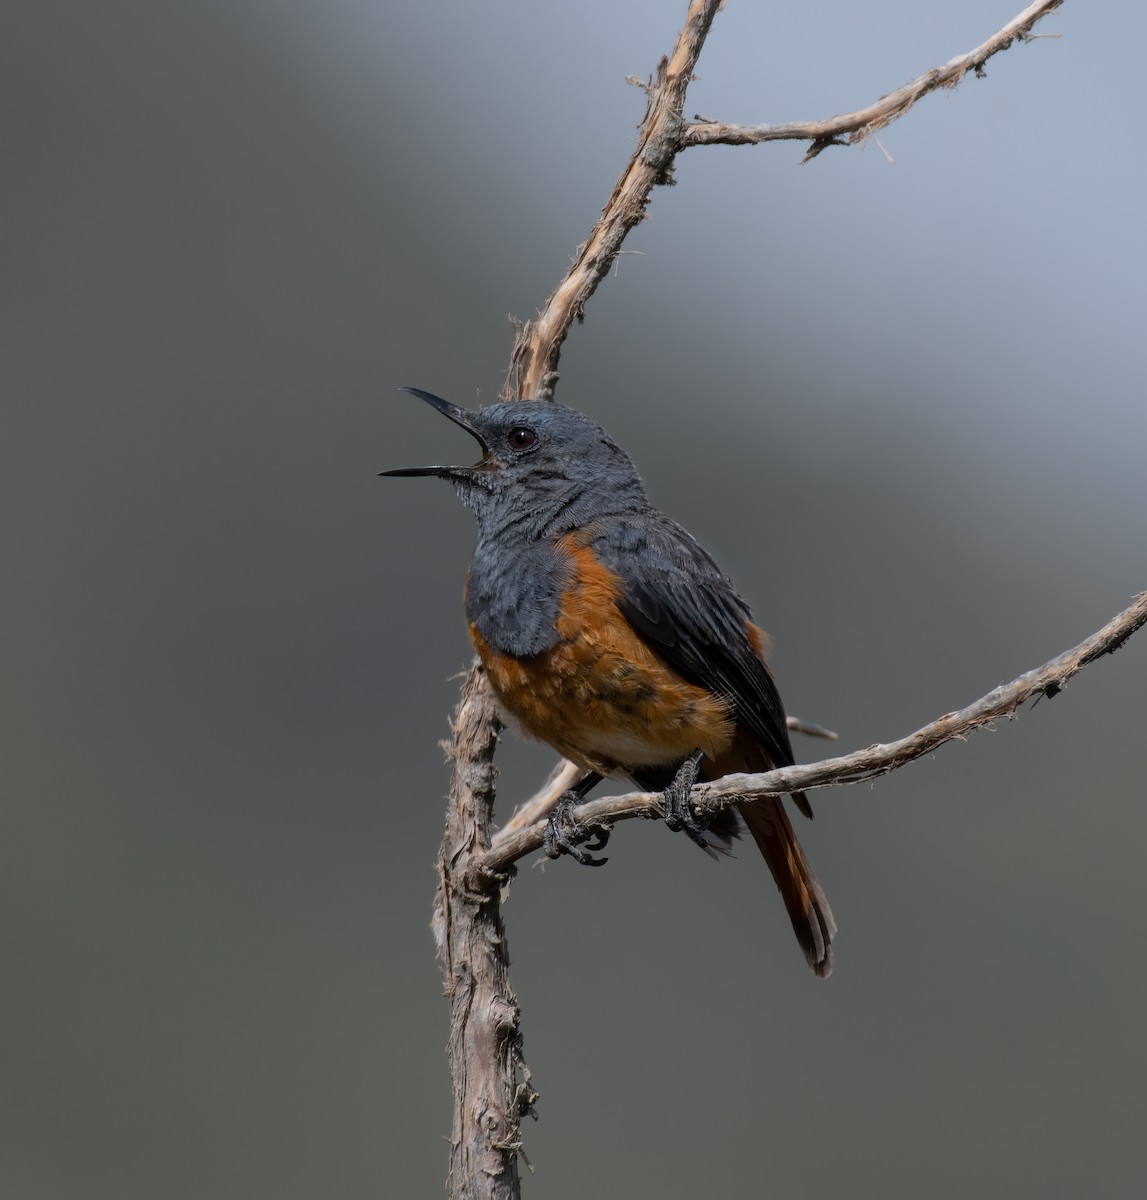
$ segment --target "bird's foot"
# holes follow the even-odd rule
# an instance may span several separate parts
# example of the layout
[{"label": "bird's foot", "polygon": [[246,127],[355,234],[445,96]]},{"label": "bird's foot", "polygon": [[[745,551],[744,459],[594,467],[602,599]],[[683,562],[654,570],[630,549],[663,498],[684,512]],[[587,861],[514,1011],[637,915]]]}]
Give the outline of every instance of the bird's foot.
[{"label": "bird's foot", "polygon": [[573,818],[573,810],[583,803],[587,794],[602,778],[598,775],[590,772],[575,787],[563,793],[556,802],[547,821],[543,842],[544,853],[553,860],[567,853],[583,866],[601,866],[608,861],[608,857],[596,857],[588,851],[599,851],[605,848],[611,832],[604,827],[586,828]]},{"label": "bird's foot", "polygon": [[707,850],[711,849],[709,840],[705,835],[710,823],[699,820],[689,797],[696,781],[703,752],[699,749],[682,763],[674,778],[661,794],[661,802],[664,812],[664,820],[669,829],[675,832],[685,831],[692,841]]}]

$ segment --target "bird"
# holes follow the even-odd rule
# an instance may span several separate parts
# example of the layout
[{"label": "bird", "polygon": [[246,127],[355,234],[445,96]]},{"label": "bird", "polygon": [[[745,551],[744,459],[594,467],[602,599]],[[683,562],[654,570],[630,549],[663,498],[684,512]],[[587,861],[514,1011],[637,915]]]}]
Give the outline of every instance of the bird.
[{"label": "bird", "polygon": [[[482,452],[472,465],[401,468],[380,472],[387,476],[434,476],[448,481],[477,520],[478,538],[466,581],[464,604],[469,633],[499,704],[526,736],[548,744],[585,773],[557,802],[546,826],[545,853],[596,866],[609,832],[592,832],[573,823],[570,813],[603,778],[624,779],[661,796],[666,822],[712,853],[728,852],[734,838],[748,831],[770,869],[807,962],[819,978],[833,970],[836,923],[824,892],[805,856],[780,795],[739,802],[705,825],[688,802],[693,782],[792,765],[794,758],[779,692],[765,657],[769,642],[732,582],[692,535],[649,502],[643,480],[629,455],[589,415],[551,401],[509,401],[470,411],[419,388],[405,389],[472,435]],[[805,818],[814,815],[806,795],[796,791],[789,797]]]}]

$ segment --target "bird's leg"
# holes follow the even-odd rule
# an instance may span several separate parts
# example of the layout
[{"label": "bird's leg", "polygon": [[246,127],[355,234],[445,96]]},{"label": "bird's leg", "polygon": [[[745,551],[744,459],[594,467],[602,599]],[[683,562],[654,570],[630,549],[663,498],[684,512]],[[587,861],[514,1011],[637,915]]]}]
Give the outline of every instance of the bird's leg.
[{"label": "bird's leg", "polygon": [[[602,850],[609,839],[609,830],[604,828],[593,830],[593,841],[586,841],[589,832],[572,818],[572,810],[582,803],[588,794],[603,778],[601,774],[591,771],[558,798],[548,818],[543,843],[543,848],[547,856],[553,860],[567,853],[581,864],[588,866],[599,866],[608,861],[606,857],[596,858],[586,850]],[[585,842],[586,849],[578,849],[581,842]]]},{"label": "bird's leg", "polygon": [[704,835],[710,824],[699,820],[689,799],[690,794],[696,781],[703,751],[698,749],[682,763],[670,784],[662,791],[661,798],[665,823],[674,833],[684,830],[693,841],[707,850],[711,848],[709,841]]}]

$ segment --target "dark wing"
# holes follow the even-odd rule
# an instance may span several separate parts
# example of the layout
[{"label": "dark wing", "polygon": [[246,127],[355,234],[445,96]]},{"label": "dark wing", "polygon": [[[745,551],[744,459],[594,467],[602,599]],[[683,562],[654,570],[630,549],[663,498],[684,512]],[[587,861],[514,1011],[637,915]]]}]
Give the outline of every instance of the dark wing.
[{"label": "dark wing", "polygon": [[618,606],[632,629],[653,651],[687,681],[728,699],[737,724],[749,733],[776,767],[794,763],[784,709],[772,675],[755,648],[751,612],[726,576],[690,534],[656,510],[648,510],[637,517],[613,522],[590,542],[596,556],[618,576],[622,586]]}]

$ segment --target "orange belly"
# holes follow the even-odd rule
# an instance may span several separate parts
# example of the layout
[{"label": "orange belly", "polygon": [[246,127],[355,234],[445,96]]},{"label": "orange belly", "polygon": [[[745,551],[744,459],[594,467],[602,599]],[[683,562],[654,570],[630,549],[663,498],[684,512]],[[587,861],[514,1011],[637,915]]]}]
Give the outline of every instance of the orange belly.
[{"label": "orange belly", "polygon": [[677,763],[699,748],[714,759],[731,745],[734,728],[726,702],[684,680],[654,655],[629,626],[617,607],[618,581],[587,549],[568,542],[565,548],[573,563],[572,581],[562,595],[556,645],[537,655],[519,659],[496,652],[472,623],[469,631],[498,699],[527,735],[546,742],[579,766],[606,775],[623,774],[634,768]]}]

